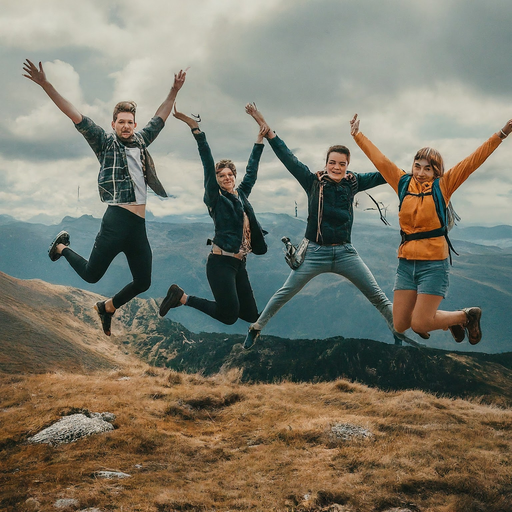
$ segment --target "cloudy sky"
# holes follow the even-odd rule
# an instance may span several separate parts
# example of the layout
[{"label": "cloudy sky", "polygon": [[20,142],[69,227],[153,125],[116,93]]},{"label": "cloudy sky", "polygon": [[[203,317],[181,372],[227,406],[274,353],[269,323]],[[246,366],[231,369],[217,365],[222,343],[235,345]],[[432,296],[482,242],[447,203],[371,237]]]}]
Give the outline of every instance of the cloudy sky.
[{"label": "cloudy sky", "polygon": [[[356,111],[361,119],[361,130],[399,166],[409,170],[415,150],[426,145],[440,149],[448,169],[471,152],[512,117],[512,2],[508,0],[297,0],[145,0],[80,0],[0,0],[0,60],[2,68],[0,135],[0,212],[24,220],[47,217],[57,221],[66,215],[90,214],[100,217],[106,207],[99,201],[96,184],[99,163],[83,138],[36,84],[22,77],[22,60],[42,61],[50,81],[86,115],[108,129],[114,103],[128,98],[137,101],[139,127],[151,118],[172,84],[174,71],[190,67],[176,104],[186,113],[199,113],[215,158],[232,158],[242,171],[254,141],[258,127],[244,111],[244,104],[254,100],[272,127],[313,171],[322,168],[326,148],[333,144],[347,144],[352,150],[351,169],[359,173],[375,170],[350,137],[349,120]],[[205,213],[202,197],[202,172],[193,138],[186,126],[171,117],[151,150],[162,181],[175,198],[163,200],[151,195],[147,208],[156,216]],[[454,196],[453,202],[465,225],[512,224],[512,140],[507,140]],[[252,201],[257,211],[292,213],[297,200],[300,216],[306,213],[305,194],[266,147]],[[374,196],[388,206],[388,218],[396,226],[397,199],[386,184],[376,189]]]}]

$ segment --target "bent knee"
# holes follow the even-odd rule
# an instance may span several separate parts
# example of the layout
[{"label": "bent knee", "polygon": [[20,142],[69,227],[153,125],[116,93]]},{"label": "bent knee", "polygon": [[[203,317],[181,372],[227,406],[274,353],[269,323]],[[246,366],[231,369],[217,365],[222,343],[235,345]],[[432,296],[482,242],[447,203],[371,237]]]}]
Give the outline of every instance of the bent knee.
[{"label": "bent knee", "polygon": [[151,280],[147,280],[142,280],[134,281],[133,284],[134,288],[138,295],[146,291],[150,288],[151,284]]},{"label": "bent knee", "polygon": [[398,332],[399,333],[404,333],[411,325],[407,322],[396,320],[394,320],[393,324],[394,330]]},{"label": "bent knee", "polygon": [[230,316],[228,317],[224,317],[218,320],[227,325],[233,325],[238,319],[238,317],[234,317]]},{"label": "bent knee", "polygon": [[91,274],[83,277],[83,278],[87,283],[94,284],[100,281],[102,275],[97,275]]},{"label": "bent knee", "polygon": [[427,332],[429,331],[431,327],[428,322],[427,322],[423,319],[417,318],[419,319],[413,318],[412,322],[411,323],[411,327],[413,331],[422,333],[423,332]]}]

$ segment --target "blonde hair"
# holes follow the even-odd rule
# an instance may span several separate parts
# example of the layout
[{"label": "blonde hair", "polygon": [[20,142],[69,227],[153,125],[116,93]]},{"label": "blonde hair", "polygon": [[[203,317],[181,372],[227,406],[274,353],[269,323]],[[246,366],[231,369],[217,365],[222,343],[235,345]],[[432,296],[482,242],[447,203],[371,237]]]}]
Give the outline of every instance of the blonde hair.
[{"label": "blonde hair", "polygon": [[414,158],[414,161],[420,160],[424,159],[428,161],[432,168],[434,172],[434,178],[438,178],[444,175],[444,162],[442,157],[440,153],[436,150],[429,147],[425,147],[418,150]]}]

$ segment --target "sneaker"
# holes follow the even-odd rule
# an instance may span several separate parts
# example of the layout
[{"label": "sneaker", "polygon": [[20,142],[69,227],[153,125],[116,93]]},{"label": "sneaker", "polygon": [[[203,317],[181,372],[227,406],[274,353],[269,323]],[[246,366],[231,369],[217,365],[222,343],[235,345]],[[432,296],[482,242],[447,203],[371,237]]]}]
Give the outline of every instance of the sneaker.
[{"label": "sneaker", "polygon": [[103,330],[106,336],[111,336],[111,323],[112,317],[115,313],[110,313],[106,311],[105,306],[105,301],[98,301],[94,306],[94,308],[97,312],[100,318]]},{"label": "sneaker", "polygon": [[61,254],[57,253],[57,245],[62,244],[69,246],[70,244],[70,238],[69,234],[65,231],[61,231],[54,239],[50,245],[48,250],[48,254],[52,262],[53,261],[57,261],[61,256]]},{"label": "sneaker", "polygon": [[175,284],[172,284],[169,289],[166,296],[162,302],[159,309],[159,313],[161,317],[164,317],[170,309],[178,307],[182,305],[180,301],[185,291]]},{"label": "sneaker", "polygon": [[244,341],[243,346],[244,349],[250,349],[254,344],[259,337],[260,336],[261,330],[251,328],[250,327],[247,335]]},{"label": "sneaker", "polygon": [[465,330],[463,326],[456,324],[458,325],[449,326],[449,329],[453,337],[457,343],[461,343],[465,338]]},{"label": "sneaker", "polygon": [[468,340],[470,344],[475,345],[480,342],[482,337],[482,333],[480,325],[480,320],[482,312],[481,308],[477,307],[473,307],[469,308],[466,308],[462,310],[466,314],[467,322],[464,326],[468,336]]},{"label": "sneaker", "polygon": [[423,339],[428,340],[430,338],[430,334],[427,332],[420,332],[414,331],[415,333]]}]

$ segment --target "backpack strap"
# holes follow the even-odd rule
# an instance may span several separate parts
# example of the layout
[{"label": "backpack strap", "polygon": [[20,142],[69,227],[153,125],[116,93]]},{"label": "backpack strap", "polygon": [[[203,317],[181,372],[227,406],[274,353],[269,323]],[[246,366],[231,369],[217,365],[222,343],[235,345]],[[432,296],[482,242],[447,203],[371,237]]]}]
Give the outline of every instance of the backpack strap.
[{"label": "backpack strap", "polygon": [[405,196],[410,195],[417,197],[433,196],[436,211],[442,227],[436,229],[422,232],[407,234],[402,230],[400,230],[401,240],[401,245],[409,241],[444,236],[448,244],[449,252],[450,264],[452,264],[452,252],[458,255],[453,246],[448,236],[447,220],[447,216],[446,212],[447,208],[439,183],[439,178],[435,179],[432,185],[431,192],[417,194],[409,192],[408,189],[412,176],[409,174],[404,174],[400,179],[398,184],[399,208],[400,211]]}]

